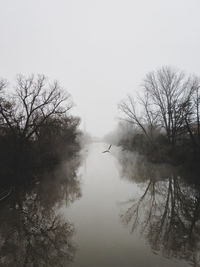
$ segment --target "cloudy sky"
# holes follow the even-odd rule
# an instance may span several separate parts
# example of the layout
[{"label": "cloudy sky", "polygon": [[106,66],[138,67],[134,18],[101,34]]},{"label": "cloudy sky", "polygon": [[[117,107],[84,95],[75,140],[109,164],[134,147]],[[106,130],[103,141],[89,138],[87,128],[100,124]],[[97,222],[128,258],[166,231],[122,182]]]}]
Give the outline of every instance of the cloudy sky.
[{"label": "cloudy sky", "polygon": [[1,12],[0,21],[0,76],[13,81],[18,73],[28,74],[33,73],[43,73],[51,79],[58,79],[63,86],[71,94],[76,105],[73,112],[80,115],[88,131],[92,134],[98,136],[104,135],[114,127],[117,122],[117,104],[128,94],[133,94],[140,89],[141,81],[146,73],[163,65],[171,65],[190,73],[200,74],[200,0],[86,0],[0,0],[0,8]]}]

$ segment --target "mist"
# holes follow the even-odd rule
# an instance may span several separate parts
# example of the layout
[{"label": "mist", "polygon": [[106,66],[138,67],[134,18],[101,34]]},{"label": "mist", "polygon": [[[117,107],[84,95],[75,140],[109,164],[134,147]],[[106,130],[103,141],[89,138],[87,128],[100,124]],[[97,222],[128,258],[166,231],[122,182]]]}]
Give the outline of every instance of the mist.
[{"label": "mist", "polygon": [[0,152],[0,265],[7,267],[80,267],[84,266],[91,267],[147,267],[181,267],[200,266],[200,175],[200,63],[199,58],[200,36],[200,2],[196,0],[123,0],[22,0],[14,1],[0,1],[1,14],[0,19]]},{"label": "mist", "polygon": [[200,4],[197,0],[187,1],[163,1],[155,0],[151,2],[147,0],[133,1],[128,0],[122,1],[106,0],[67,1],[61,0],[57,1],[21,0],[16,2],[10,1],[1,1],[0,6],[2,13],[0,20],[1,41],[0,46],[1,61],[0,66],[1,72],[0,76],[13,81],[17,73],[27,74],[34,73],[41,73],[52,79],[57,79],[73,97],[73,101],[76,105],[74,111],[77,115],[82,117],[82,130],[86,124],[87,131],[96,136],[103,136],[117,125],[118,112],[115,106],[129,93],[134,94],[140,90],[141,81],[146,73],[163,65],[172,65],[184,70],[189,73],[198,73],[200,68],[200,62],[196,59],[199,52],[200,40],[200,32],[199,13]]}]

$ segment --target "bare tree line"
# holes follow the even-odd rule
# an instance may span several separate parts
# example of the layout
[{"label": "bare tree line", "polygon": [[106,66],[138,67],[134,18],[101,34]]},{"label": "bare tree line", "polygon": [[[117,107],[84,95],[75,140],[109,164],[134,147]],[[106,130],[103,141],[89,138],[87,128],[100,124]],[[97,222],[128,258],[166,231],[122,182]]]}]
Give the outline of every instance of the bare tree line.
[{"label": "bare tree line", "polygon": [[[155,142],[156,132],[166,136],[169,145],[173,149],[182,142],[189,139],[192,147],[194,151],[199,150],[200,142],[200,125],[199,114],[200,94],[199,96],[200,81],[197,76],[188,76],[184,73],[167,66],[147,74],[144,79],[142,84],[143,94],[139,96],[135,99],[134,97],[130,96],[119,104],[119,109],[123,115],[123,119],[124,119],[133,124],[142,132],[149,144],[154,145]],[[139,107],[140,112],[136,109]]]},{"label": "bare tree line", "polygon": [[32,137],[36,134],[38,130],[51,116],[55,118],[65,114],[72,108],[72,103],[70,100],[70,95],[68,94],[62,89],[57,81],[55,81],[51,84],[49,84],[47,78],[43,75],[39,75],[36,77],[33,75],[27,78],[21,75],[17,76],[17,83],[15,92],[11,95],[3,95],[3,90],[5,90],[7,83],[3,80],[0,81],[0,89],[2,95],[0,99],[0,112],[1,126],[7,126],[13,134],[18,135],[24,140]]},{"label": "bare tree line", "polygon": [[64,159],[68,158],[74,151],[79,149],[79,145],[76,138],[79,133],[78,128],[80,119],[71,115],[70,112],[74,105],[68,92],[61,87],[58,81],[51,82],[43,75],[31,75],[27,77],[22,75],[18,75],[16,81],[15,87],[10,90],[7,80],[0,79],[0,147],[1,151],[0,158],[0,165],[2,165],[2,170],[8,169],[16,173],[16,169],[27,168],[34,166],[37,167],[42,164],[46,164],[50,165]]}]

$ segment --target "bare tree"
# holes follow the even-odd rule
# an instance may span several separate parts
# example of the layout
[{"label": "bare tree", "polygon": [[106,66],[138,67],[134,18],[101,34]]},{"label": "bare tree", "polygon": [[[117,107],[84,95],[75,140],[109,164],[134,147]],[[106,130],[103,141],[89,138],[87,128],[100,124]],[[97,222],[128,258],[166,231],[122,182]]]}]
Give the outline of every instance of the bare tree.
[{"label": "bare tree", "polygon": [[195,149],[200,146],[200,113],[199,115],[200,109],[200,91],[199,93],[200,85],[200,81],[198,77],[194,77],[194,90],[192,98],[191,105],[190,103],[191,109],[190,116],[186,116],[185,120],[189,134]]},{"label": "bare tree", "polygon": [[7,85],[7,81],[5,79],[1,79],[0,82],[0,92],[2,92],[2,91]]},{"label": "bare tree", "polygon": [[[179,136],[187,130],[186,119],[191,119],[192,109],[192,97],[196,87],[196,80],[192,77],[187,77],[183,72],[177,71],[169,67],[164,67],[156,71],[147,74],[142,85],[143,91],[143,96],[137,99],[140,104],[140,115],[136,111],[136,103],[130,95],[126,101],[122,101],[119,105],[119,108],[125,116],[126,120],[137,125],[141,129],[148,140],[152,141],[155,130],[159,127],[165,130],[169,143],[174,147]],[[199,106],[199,102],[195,105]]]},{"label": "bare tree", "polygon": [[[4,91],[2,91],[6,88],[7,84],[6,80],[2,79],[0,81],[0,108],[2,109],[5,105],[5,101],[3,95]],[[3,118],[1,113],[0,120],[0,124],[2,127],[4,120],[4,118]]]},{"label": "bare tree", "polygon": [[[60,86],[57,81],[50,84],[47,79],[44,75],[40,75],[36,76],[32,75],[28,77],[22,75],[18,75],[17,80],[16,91],[13,95],[2,98],[0,102],[0,113],[1,119],[4,123],[10,129],[13,134],[20,137],[22,141],[26,141],[35,136],[39,128],[51,117],[58,117],[63,115],[67,113],[72,107],[72,103],[70,99],[70,95],[64,91]],[[5,83],[2,83],[1,87],[5,87]]]},{"label": "bare tree", "polygon": [[145,92],[143,97],[139,96],[138,95],[139,101],[143,109],[142,113],[142,117],[146,118],[145,119],[145,123],[147,128],[148,135],[149,135],[151,140],[153,141],[155,132],[159,127],[160,129],[160,124],[158,120],[159,116],[159,112],[158,111],[154,109],[154,107],[153,103],[152,103],[150,98],[148,92]]},{"label": "bare tree", "polygon": [[174,146],[176,142],[178,136],[181,132],[183,128],[184,119],[187,114],[185,113],[189,111],[187,108],[189,104],[194,90],[195,82],[191,77],[188,78],[183,72],[177,71],[169,67],[163,67],[157,71],[147,74],[143,86],[144,90],[148,93],[151,100],[159,114],[162,127],[165,129],[169,142]]},{"label": "bare tree", "polygon": [[[125,118],[124,118],[126,121],[135,125],[142,130],[142,131],[149,141],[150,139],[150,137],[146,128],[146,117],[142,116],[139,115],[136,110],[136,103],[132,97],[130,96],[128,96],[127,100],[121,101],[121,102],[118,106],[119,110],[125,115]],[[145,107],[148,109],[148,106]]]}]

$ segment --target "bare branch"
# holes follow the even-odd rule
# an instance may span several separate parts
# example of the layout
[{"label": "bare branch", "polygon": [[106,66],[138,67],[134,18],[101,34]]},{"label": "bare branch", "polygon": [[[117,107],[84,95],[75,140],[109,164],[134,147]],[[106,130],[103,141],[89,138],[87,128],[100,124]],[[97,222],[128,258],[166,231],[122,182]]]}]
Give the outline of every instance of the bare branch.
[{"label": "bare branch", "polygon": [[[57,117],[67,113],[71,109],[73,105],[70,99],[70,95],[62,89],[57,81],[50,84],[47,79],[44,75],[40,75],[36,76],[32,75],[28,77],[22,75],[18,75],[17,78],[16,94],[10,97],[11,101],[7,101],[3,99],[0,99],[0,113],[3,119],[11,130],[16,134],[16,131],[20,132],[21,138],[25,140],[31,138],[47,119],[52,116]],[[0,91],[5,87],[5,83],[2,81],[0,81]]]}]

